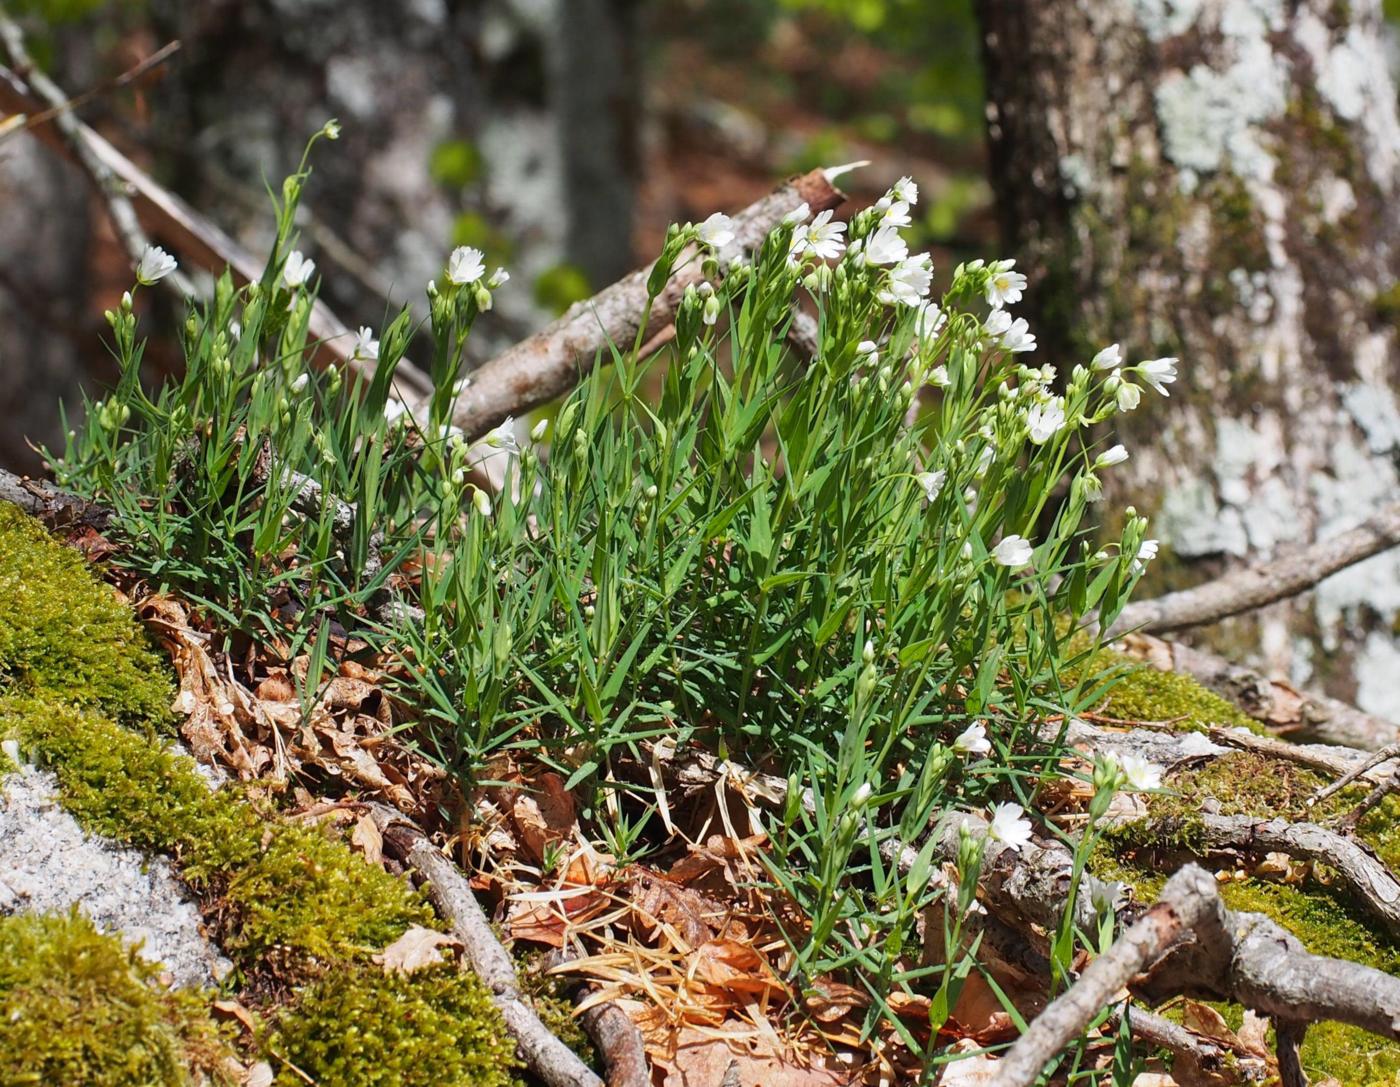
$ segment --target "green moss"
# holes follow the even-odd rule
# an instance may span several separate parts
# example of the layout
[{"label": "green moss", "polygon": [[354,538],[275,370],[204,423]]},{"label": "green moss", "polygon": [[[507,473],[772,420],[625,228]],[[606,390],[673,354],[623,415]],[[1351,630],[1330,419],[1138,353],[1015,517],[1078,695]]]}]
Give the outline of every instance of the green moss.
[{"label": "green moss", "polygon": [[1376,318],[1379,322],[1400,327],[1400,281],[1377,293],[1371,302]]},{"label": "green moss", "polygon": [[81,555],[51,539],[36,522],[8,504],[0,503],[0,687],[60,693],[67,702],[97,709],[125,723],[168,721],[173,693],[169,670],[155,652],[129,609],[123,606],[112,589],[94,578]]},{"label": "green moss", "polygon": [[89,712],[31,698],[0,699],[0,735],[13,735],[58,777],[60,802],[87,829],[108,838],[174,858],[184,879],[200,893],[217,899],[225,950],[248,968],[269,966],[264,957],[274,953],[290,968],[351,958],[391,942],[412,923],[429,924],[432,914],[424,900],[403,881],[354,855],[345,842],[314,826],[268,820],[232,785],[212,792],[189,760]]},{"label": "green moss", "polygon": [[226,1050],[198,995],[171,991],[157,982],[158,970],[115,937],[102,934],[76,910],[70,915],[22,915],[0,918],[0,1082],[12,1087],[83,1083],[87,1087],[175,1087],[196,1082],[190,1069],[198,1069],[217,1083],[229,1082],[217,1074],[218,1057]]},{"label": "green moss", "polygon": [[1071,677],[1070,682],[1076,682],[1078,675],[1091,676],[1118,673],[1104,700],[1095,707],[1096,712],[1126,721],[1173,722],[1177,729],[1200,731],[1210,726],[1243,727],[1260,734],[1266,731],[1260,723],[1251,718],[1236,706],[1183,674],[1160,671],[1116,651],[1105,649],[1099,651]]},{"label": "green moss", "polygon": [[573,1002],[568,995],[564,979],[546,972],[546,956],[538,951],[516,955],[516,968],[522,990],[528,995],[531,1004],[545,1026],[571,1050],[596,1071],[601,1069],[594,1045],[575,1014]]},{"label": "green moss", "polygon": [[283,1062],[276,1083],[288,1087],[299,1087],[307,1082],[298,1071],[324,1087],[503,1087],[513,1084],[514,1044],[502,1029],[488,993],[477,980],[447,964],[408,975],[386,974],[374,965],[335,969],[305,991],[294,1008],[282,1016],[268,1050]]}]

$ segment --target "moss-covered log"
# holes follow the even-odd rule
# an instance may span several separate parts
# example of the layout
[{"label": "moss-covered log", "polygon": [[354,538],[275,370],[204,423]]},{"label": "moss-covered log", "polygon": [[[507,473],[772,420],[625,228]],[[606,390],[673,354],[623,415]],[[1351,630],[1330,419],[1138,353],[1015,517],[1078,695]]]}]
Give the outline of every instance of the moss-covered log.
[{"label": "moss-covered log", "polygon": [[[1158,495],[1156,526],[1180,560],[1174,580],[1184,584],[1243,556],[1286,549],[1356,523],[1396,492],[1400,373],[1395,285],[1400,268],[1400,125],[1382,48],[1379,3],[1324,0],[979,0],[988,69],[991,174],[1008,243],[1031,277],[1041,340],[1054,362],[1085,361],[1095,348],[1120,340],[1129,358],[1178,355],[1191,379],[1167,401],[1147,403],[1122,428],[1134,457],[1112,481],[1117,497]],[[1272,669],[1323,685],[1330,694],[1394,717],[1400,697],[1390,679],[1398,655],[1388,629],[1400,607],[1400,555],[1390,552],[1327,582],[1306,609],[1282,604],[1229,624],[1230,657],[1252,647]]]}]

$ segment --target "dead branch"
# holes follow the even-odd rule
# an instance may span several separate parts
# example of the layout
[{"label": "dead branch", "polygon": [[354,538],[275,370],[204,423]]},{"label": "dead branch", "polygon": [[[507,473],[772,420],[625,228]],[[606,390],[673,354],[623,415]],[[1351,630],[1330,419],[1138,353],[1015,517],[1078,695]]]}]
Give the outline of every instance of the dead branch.
[{"label": "dead branch", "polygon": [[1400,502],[1382,508],[1360,526],[1271,561],[1236,570],[1197,587],[1126,606],[1108,633],[1111,638],[1133,630],[1160,633],[1210,623],[1299,594],[1339,571],[1400,543]]},{"label": "dead branch", "polygon": [[[65,110],[53,122],[68,131],[55,134],[51,125],[34,129],[35,137],[69,157],[96,164],[104,176],[112,177],[138,218],[163,241],[179,251],[181,257],[217,275],[226,267],[239,279],[249,282],[260,281],[265,263],[213,223],[157,182],[96,132]],[[322,300],[317,299],[310,314],[309,331],[324,356],[366,376],[373,372],[375,361],[359,358],[354,353],[356,337]],[[0,108],[16,113],[32,114],[45,107],[30,95],[30,87],[13,71],[0,65]],[[405,400],[430,396],[433,386],[425,373],[402,361],[395,372],[395,388]],[[186,294],[193,294],[193,287],[186,284]]]},{"label": "dead branch", "polygon": [[1323,694],[1296,690],[1292,685],[1268,677],[1254,669],[1228,661],[1214,653],[1150,635],[1138,633],[1124,637],[1125,649],[1158,669],[1188,675],[1231,702],[1253,718],[1296,739],[1375,750],[1400,741],[1400,725]]},{"label": "dead branch", "polygon": [[[572,306],[562,317],[473,371],[455,406],[452,421],[471,439],[477,438],[507,418],[545,403],[568,392],[592,367],[597,356],[607,353],[610,345],[630,346],[637,337],[644,313],[647,321],[642,337],[645,341],[670,324],[686,288],[702,279],[701,262],[693,259],[677,270],[647,313],[647,280],[652,266],[639,269],[589,299]],[[733,216],[737,238],[731,251],[722,254],[721,265],[734,253],[755,250],[786,215],[805,200],[814,213],[838,206],[844,198],[818,169],[795,179]]]},{"label": "dead branch", "polygon": [[1218,902],[1213,881],[1202,869],[1188,865],[1170,878],[1157,902],[1087,967],[1071,988],[1046,1007],[998,1063],[989,1087],[1031,1087],[1044,1069],[1075,1037],[1082,1036],[1092,1020],[1117,999],[1133,978],[1204,921],[1213,902]]},{"label": "dead branch", "polygon": [[[589,1003],[589,998],[597,989],[576,979],[579,983],[573,986],[575,1005],[588,1005],[579,1016],[582,1025],[598,1049],[607,1072],[607,1087],[652,1087],[651,1067],[646,1055],[645,1042],[639,1029],[622,1008],[612,1001]],[[545,958],[546,968],[552,972],[577,957],[569,950],[561,949],[549,953]]]},{"label": "dead branch", "polygon": [[[19,81],[39,97],[48,108],[59,137],[71,152],[104,203],[114,230],[135,269],[150,246],[124,184],[104,159],[95,152],[84,138],[81,124],[69,109],[70,97],[31,60],[21,29],[0,4],[0,41],[15,72],[5,74],[9,79]],[[166,281],[178,292],[182,300],[193,294],[193,285],[185,274],[177,270]]]},{"label": "dead branch", "polygon": [[53,529],[81,525],[103,531],[111,521],[111,511],[76,495],[62,490],[51,483],[19,476],[0,467],[0,500],[16,506]]},{"label": "dead branch", "polygon": [[[1400,936],[1400,881],[1362,842],[1313,823],[1297,823],[1282,819],[1260,819],[1245,815],[1232,816],[1196,811],[1190,816],[1191,852],[1236,851],[1250,853],[1279,852],[1299,860],[1324,864],[1335,872],[1352,896],[1395,937]],[[1112,821],[1120,825],[1141,823],[1140,819],[1127,817]],[[1148,823],[1149,828],[1166,829],[1159,824]]]},{"label": "dead branch", "polygon": [[1132,1035],[1153,1049],[1165,1049],[1173,1055],[1171,1078],[1183,1087],[1219,1087],[1223,1083],[1261,1082],[1268,1074],[1263,1062],[1244,1049],[1231,1047],[1219,1040],[1198,1034],[1160,1015],[1141,1007],[1124,1004],[1113,1010],[1108,1021],[1116,1026],[1126,1013]]},{"label": "dead branch", "polygon": [[496,936],[467,879],[454,862],[440,852],[417,826],[395,810],[379,804],[367,805],[387,845],[405,865],[415,871],[427,887],[429,897],[465,947],[466,960],[490,990],[527,1068],[549,1087],[603,1087],[602,1081],[563,1043],[548,1030],[522,997],[512,960]]}]

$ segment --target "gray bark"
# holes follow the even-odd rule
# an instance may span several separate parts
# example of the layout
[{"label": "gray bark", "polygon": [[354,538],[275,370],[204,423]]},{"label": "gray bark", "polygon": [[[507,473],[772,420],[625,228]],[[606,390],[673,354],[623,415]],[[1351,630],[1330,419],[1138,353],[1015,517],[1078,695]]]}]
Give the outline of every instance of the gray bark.
[{"label": "gray bark", "polygon": [[[988,69],[992,177],[1010,249],[1032,277],[1031,302],[1046,355],[1061,364],[1084,361],[1095,348],[1120,340],[1130,360],[1179,355],[1182,377],[1167,402],[1151,396],[1121,427],[1134,458],[1110,482],[1112,498],[1151,513],[1172,554],[1158,578],[1183,585],[1254,555],[1284,553],[1355,526],[1400,491],[1400,356],[1397,351],[1400,256],[1400,123],[1384,58],[1379,3],[1320,0],[979,0]],[[1400,608],[1400,555],[1390,552],[1362,563],[1320,587],[1307,601],[1273,605],[1256,615],[1230,621],[1217,636],[1236,660],[1249,648],[1265,667],[1393,717],[1400,694],[1392,679],[1400,651],[1388,630]]]}]

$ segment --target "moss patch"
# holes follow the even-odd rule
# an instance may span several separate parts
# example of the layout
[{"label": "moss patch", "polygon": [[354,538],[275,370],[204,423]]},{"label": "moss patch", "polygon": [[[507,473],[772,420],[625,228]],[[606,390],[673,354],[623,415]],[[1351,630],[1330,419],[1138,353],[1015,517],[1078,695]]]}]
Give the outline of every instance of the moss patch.
[{"label": "moss patch", "polygon": [[[1172,722],[1180,730],[1202,731],[1209,727],[1243,727],[1260,734],[1268,731],[1232,703],[1204,687],[1189,676],[1160,671],[1133,658],[1110,649],[1101,649],[1065,679],[1066,685],[1081,681],[1080,677],[1115,676],[1105,698],[1094,708],[1095,712],[1126,721]],[[1071,644],[1071,651],[1082,651],[1086,644]]]},{"label": "moss patch", "polygon": [[295,1087],[306,1082],[291,1065],[322,1085],[383,1087],[505,1087],[513,1082],[514,1044],[504,1031],[488,994],[478,980],[447,965],[415,972],[411,976],[386,975],[376,967],[353,967],[334,970],[304,991],[296,1005],[280,1019],[278,1034],[270,1040],[269,1051],[283,1063],[276,1084]]},{"label": "moss patch", "polygon": [[0,1082],[9,1085],[83,1084],[87,1087],[179,1087],[196,1082],[191,1069],[198,1069],[216,1083],[232,1083],[218,1074],[218,1061],[227,1051],[199,996],[168,990],[155,979],[159,970],[113,936],[104,935],[76,911],[69,915],[23,915],[0,918]]},{"label": "moss patch", "polygon": [[316,827],[267,819],[233,787],[211,791],[189,760],[89,712],[29,698],[0,699],[0,735],[13,735],[58,777],[60,802],[87,830],[116,841],[173,857],[183,878],[202,896],[215,898],[225,951],[248,970],[277,966],[280,972],[298,973],[320,962],[344,960],[385,945],[414,923],[429,924],[433,915],[424,900],[403,881],[355,856],[345,842]]},{"label": "moss patch", "polygon": [[169,668],[153,649],[135,618],[111,589],[94,578],[80,555],[51,539],[37,522],[7,504],[0,503],[0,685],[58,694],[69,703],[97,709],[124,723],[168,722],[173,691]]}]

